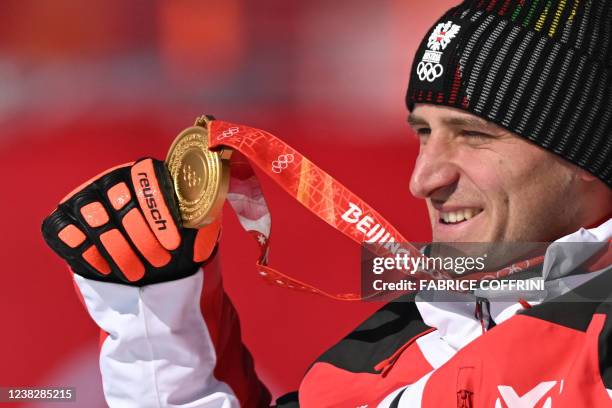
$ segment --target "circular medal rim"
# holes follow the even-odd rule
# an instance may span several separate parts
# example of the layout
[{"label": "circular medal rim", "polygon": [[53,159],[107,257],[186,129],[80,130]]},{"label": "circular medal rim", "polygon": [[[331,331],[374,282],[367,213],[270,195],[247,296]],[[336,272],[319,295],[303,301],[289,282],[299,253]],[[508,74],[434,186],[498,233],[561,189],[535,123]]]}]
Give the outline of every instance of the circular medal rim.
[{"label": "circular medal rim", "polygon": [[[177,197],[183,225],[192,228],[199,228],[213,221],[221,212],[229,186],[229,160],[222,159],[219,153],[208,150],[208,129],[201,126],[192,126],[180,132],[170,147],[165,162],[171,176],[176,197]],[[191,143],[184,138],[196,134],[198,146],[186,146],[186,151],[196,148],[200,148],[208,173],[205,191],[195,202],[191,201],[189,206],[182,200],[176,181],[177,169],[180,169],[181,157],[176,157],[176,151],[182,143]],[[206,194],[207,189],[212,189],[212,193]],[[201,204],[205,200],[207,204]]]}]

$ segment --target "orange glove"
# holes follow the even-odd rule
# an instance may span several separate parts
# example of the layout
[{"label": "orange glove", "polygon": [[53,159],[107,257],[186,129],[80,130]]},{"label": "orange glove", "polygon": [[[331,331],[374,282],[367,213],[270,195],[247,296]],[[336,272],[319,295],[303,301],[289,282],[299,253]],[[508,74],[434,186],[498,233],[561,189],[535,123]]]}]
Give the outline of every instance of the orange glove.
[{"label": "orange glove", "polygon": [[220,223],[219,219],[201,230],[182,228],[169,175],[163,162],[150,158],[146,158],[134,163],[115,167],[95,177],[65,198],[54,212],[43,221],[42,228],[43,237],[49,246],[68,263],[75,273],[89,279],[139,286],[178,279],[194,274],[205,260],[211,257],[220,234]]}]

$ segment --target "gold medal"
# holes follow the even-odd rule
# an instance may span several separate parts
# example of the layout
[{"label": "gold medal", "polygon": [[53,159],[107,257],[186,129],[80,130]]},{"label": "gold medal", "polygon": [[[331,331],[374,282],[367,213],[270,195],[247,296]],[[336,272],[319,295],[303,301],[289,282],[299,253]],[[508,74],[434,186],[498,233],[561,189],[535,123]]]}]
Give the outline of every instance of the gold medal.
[{"label": "gold medal", "polygon": [[200,228],[210,223],[220,215],[228,191],[230,170],[229,160],[232,150],[228,148],[218,151],[212,151],[208,149],[208,125],[213,118],[209,116],[203,116],[195,120],[195,125],[184,130],[176,137],[169,150],[166,160],[166,165],[170,173],[178,201],[179,211],[185,228]]}]

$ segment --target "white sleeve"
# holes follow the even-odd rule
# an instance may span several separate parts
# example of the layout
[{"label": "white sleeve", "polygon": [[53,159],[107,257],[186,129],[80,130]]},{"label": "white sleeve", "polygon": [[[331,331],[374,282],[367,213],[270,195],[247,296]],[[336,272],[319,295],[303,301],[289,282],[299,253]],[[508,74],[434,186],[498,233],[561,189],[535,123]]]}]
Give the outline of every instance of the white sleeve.
[{"label": "white sleeve", "polygon": [[74,278],[89,313],[99,327],[108,334],[100,348],[100,362],[105,398],[110,407],[221,407],[226,408],[239,406],[237,397],[227,384],[216,379],[213,373],[216,362],[216,355],[210,334],[200,311],[200,296],[202,291],[204,275],[201,270],[194,275],[179,280],[139,287],[88,280],[75,274]]}]

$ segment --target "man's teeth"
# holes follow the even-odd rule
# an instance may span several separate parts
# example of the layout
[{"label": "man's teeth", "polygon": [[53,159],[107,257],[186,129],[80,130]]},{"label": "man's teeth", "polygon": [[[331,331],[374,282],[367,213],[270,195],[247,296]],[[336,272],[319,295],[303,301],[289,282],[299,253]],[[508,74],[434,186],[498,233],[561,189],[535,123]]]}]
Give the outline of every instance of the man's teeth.
[{"label": "man's teeth", "polygon": [[456,211],[448,212],[440,212],[440,216],[443,222],[448,224],[451,223],[456,223],[461,222],[465,220],[469,220],[482,211],[483,210],[477,209],[464,209]]}]

